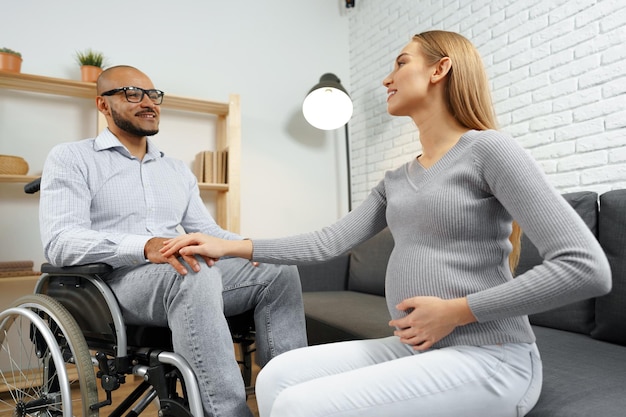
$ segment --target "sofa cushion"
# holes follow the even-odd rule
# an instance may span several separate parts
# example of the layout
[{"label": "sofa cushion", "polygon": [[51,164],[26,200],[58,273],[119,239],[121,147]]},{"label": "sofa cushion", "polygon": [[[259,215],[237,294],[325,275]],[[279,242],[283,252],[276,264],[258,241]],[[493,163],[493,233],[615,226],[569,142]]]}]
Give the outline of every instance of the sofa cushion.
[{"label": "sofa cushion", "polygon": [[599,240],[606,254],[611,266],[613,287],[610,293],[596,299],[596,328],[591,332],[594,338],[620,344],[626,346],[626,208],[626,190],[614,190],[600,196],[600,207]]},{"label": "sofa cushion", "polygon": [[385,277],[388,260],[394,245],[393,237],[387,227],[372,238],[353,249],[351,253],[348,286],[348,290],[384,296]]},{"label": "sofa cushion", "polygon": [[[595,308],[595,299],[587,299],[544,312],[531,315],[529,318],[532,324],[581,333],[589,335],[594,326]],[[598,211],[597,192],[576,192],[562,195],[570,204],[585,222],[596,237],[598,233],[597,228]],[[542,262],[542,258],[534,244],[523,234],[522,239],[522,250],[519,264],[516,270],[517,275],[524,273]]]},{"label": "sofa cushion", "polygon": [[623,416],[626,409],[626,396],[623,391],[626,384],[626,349],[617,345],[598,341],[584,335],[537,326],[533,326],[536,335],[544,370],[543,388],[537,404],[526,417],[579,417],[602,416]]},{"label": "sofa cushion", "polygon": [[340,341],[384,337],[393,335],[393,330],[388,324],[390,317],[384,297],[350,291],[324,291],[320,292],[303,292],[304,307],[306,317],[307,333],[310,345]]},{"label": "sofa cushion", "polygon": [[298,269],[300,277],[303,292],[314,291],[332,291],[347,290],[348,269],[350,257],[348,253],[324,262],[310,264],[298,265]]}]

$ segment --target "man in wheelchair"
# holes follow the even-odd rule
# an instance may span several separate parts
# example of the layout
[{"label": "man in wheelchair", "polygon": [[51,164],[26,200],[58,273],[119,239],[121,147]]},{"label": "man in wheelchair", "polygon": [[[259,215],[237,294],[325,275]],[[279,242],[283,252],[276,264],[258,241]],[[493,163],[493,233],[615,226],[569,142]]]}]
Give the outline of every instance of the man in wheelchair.
[{"label": "man in wheelchair", "polygon": [[171,328],[174,351],[187,360],[196,375],[205,413],[210,416],[252,416],[246,402],[245,388],[235,356],[226,317],[254,309],[257,361],[261,367],[275,356],[288,350],[307,345],[300,283],[297,268],[265,264],[259,265],[237,258],[219,260],[213,267],[203,264],[199,271],[192,270],[181,256],[164,257],[160,251],[164,241],[179,234],[177,228],[181,227],[187,232],[200,232],[226,239],[243,239],[238,235],[224,230],[216,224],[200,198],[196,178],[184,163],[164,156],[148,138],[158,132],[161,103],[165,93],[156,89],[148,76],[133,67],[117,66],[104,70],[97,83],[96,107],[106,118],[108,125],[96,138],[57,145],[50,153],[45,163],[41,182],[40,223],[45,256],[52,265],[62,266],[104,263],[113,266],[113,271],[104,277],[119,301],[125,321],[130,324],[165,326]]}]

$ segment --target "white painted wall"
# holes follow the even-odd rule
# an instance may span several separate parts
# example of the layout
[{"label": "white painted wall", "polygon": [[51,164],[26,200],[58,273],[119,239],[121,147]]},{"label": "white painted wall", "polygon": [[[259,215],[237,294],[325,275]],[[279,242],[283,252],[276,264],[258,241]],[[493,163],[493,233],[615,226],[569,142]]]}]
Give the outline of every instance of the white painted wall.
[{"label": "white painted wall", "polygon": [[[310,127],[303,118],[300,107],[305,95],[324,72],[335,72],[349,89],[348,30],[348,11],[341,0],[292,1],[254,0],[227,1],[155,0],[148,3],[117,0],[98,2],[79,0],[25,0],[5,2],[2,8],[3,22],[0,26],[0,46],[20,51],[23,56],[22,72],[59,78],[80,79],[79,69],[74,60],[74,51],[90,48],[105,52],[109,65],[126,64],[138,67],[151,77],[156,87],[173,94],[227,102],[229,93],[240,93],[242,106],[242,234],[253,237],[271,237],[307,231],[333,222],[347,210],[343,131],[326,133]],[[95,134],[95,106],[91,101],[0,90],[0,153],[25,156],[31,167],[31,175],[40,172],[47,152],[56,143],[81,139]],[[0,184],[0,261],[26,259],[43,262],[37,222],[38,197],[23,195],[22,184]],[[211,132],[206,120],[164,111],[158,143],[166,152],[191,162],[195,152],[209,145]]]},{"label": "white painted wall", "polygon": [[351,131],[353,202],[361,202],[387,170],[399,166],[419,153],[419,135],[409,118],[393,118],[386,113],[386,93],[381,81],[391,70],[394,59],[413,34],[432,29],[444,29],[458,32],[469,38],[481,52],[490,77],[495,105],[501,128],[511,133],[539,162],[559,191],[591,190],[599,192],[626,187],[626,2],[611,0],[460,0],[361,0],[350,17],[350,60],[354,116],[350,123]]}]

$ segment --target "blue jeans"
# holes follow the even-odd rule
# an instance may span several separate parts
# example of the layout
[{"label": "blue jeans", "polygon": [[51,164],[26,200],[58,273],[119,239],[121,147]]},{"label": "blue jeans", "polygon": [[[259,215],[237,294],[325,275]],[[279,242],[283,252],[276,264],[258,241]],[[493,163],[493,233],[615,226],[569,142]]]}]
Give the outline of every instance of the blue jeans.
[{"label": "blue jeans", "polygon": [[522,417],[537,403],[542,383],[542,366],[537,347],[533,344],[509,344],[486,346],[457,346],[430,350],[421,354],[401,343],[397,337],[379,339],[334,343],[294,350],[272,360],[259,374],[256,381],[256,394],[261,417],[379,417],[383,416],[472,417]]},{"label": "blue jeans", "polygon": [[119,268],[105,278],[119,301],[125,321],[129,324],[167,326],[172,330],[173,350],[186,359],[196,374],[206,415],[214,417],[252,417],[246,402],[245,386],[235,357],[232,339],[225,317],[253,309],[256,329],[256,357],[259,365],[263,366],[272,358],[281,353],[307,345],[300,281],[296,267],[264,264],[255,267],[248,261],[236,258],[219,260],[214,267],[203,266],[197,274],[192,271],[186,276],[181,276],[168,264],[147,264],[131,268]]}]

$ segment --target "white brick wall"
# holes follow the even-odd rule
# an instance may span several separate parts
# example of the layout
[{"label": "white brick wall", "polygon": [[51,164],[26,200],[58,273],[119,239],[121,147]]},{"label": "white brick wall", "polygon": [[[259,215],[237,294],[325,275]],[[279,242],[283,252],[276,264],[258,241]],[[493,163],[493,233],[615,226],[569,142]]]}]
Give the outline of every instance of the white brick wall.
[{"label": "white brick wall", "polygon": [[525,1],[491,0],[357,0],[355,8],[350,10],[350,38],[351,94],[356,108],[350,125],[353,203],[361,202],[387,170],[395,167],[416,156],[419,151],[419,135],[409,118],[393,118],[386,113],[386,93],[381,81],[391,70],[394,58],[414,33],[434,29],[444,29],[458,32],[469,38],[477,47],[482,55],[490,77],[494,102],[501,129],[513,135],[541,165],[554,185],[562,192],[592,190],[601,193],[611,189],[626,188],[626,3],[622,0],[529,0]]}]

